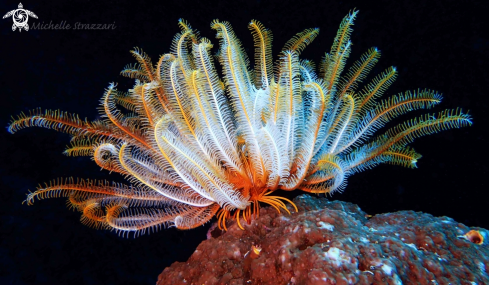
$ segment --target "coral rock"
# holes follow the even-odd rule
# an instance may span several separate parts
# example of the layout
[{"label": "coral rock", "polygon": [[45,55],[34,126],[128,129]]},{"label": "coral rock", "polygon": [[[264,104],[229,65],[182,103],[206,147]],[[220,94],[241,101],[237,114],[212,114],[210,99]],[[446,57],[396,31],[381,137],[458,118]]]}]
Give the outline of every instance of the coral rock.
[{"label": "coral rock", "polygon": [[[463,235],[472,229],[447,217],[435,217],[426,213],[407,211],[375,215],[372,219],[355,204],[302,195],[293,200],[300,212],[291,214],[280,214],[273,208],[261,208],[260,215],[249,224],[242,220],[245,230],[240,230],[234,220],[225,233],[214,227],[210,229],[209,239],[202,242],[187,262],[175,262],[159,275],[157,284],[355,284],[489,284],[489,249],[487,244],[474,244]],[[484,236],[489,233],[486,229],[474,228]],[[262,249],[254,252],[253,247]]]}]

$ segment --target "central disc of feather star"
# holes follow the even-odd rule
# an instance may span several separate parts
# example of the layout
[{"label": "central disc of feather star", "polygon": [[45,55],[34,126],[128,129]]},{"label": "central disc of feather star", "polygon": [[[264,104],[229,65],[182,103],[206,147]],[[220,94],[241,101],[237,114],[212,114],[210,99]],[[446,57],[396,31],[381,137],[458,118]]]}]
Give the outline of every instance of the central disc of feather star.
[{"label": "central disc of feather star", "polygon": [[82,223],[99,228],[114,229],[123,234],[140,234],[167,226],[188,229],[201,225],[217,215],[219,227],[226,229],[226,219],[235,218],[241,228],[240,216],[249,223],[253,215],[258,214],[260,202],[288,212],[285,203],[293,203],[287,198],[269,195],[279,189],[289,191],[297,189],[312,193],[328,193],[344,189],[347,176],[382,163],[390,163],[413,168],[420,155],[406,145],[415,138],[447,129],[470,125],[470,116],[459,110],[448,110],[414,119],[396,126],[379,136],[370,138],[376,131],[394,118],[412,110],[432,107],[441,101],[441,94],[426,89],[397,95],[378,101],[397,76],[396,68],[391,67],[375,77],[359,91],[358,86],[367,76],[380,57],[380,52],[375,47],[369,50],[342,76],[351,48],[350,35],[357,10],[343,18],[330,52],[322,60],[317,74],[313,62],[299,59],[300,52],[318,36],[318,29],[308,29],[298,34],[285,44],[273,68],[271,50],[272,33],[255,20],[249,24],[255,42],[255,67],[251,71],[247,56],[229,24],[215,20],[211,24],[220,42],[218,57],[224,76],[218,77],[211,53],[212,44],[207,38],[201,38],[183,19],[178,23],[183,31],[175,36],[171,53],[163,55],[154,66],[148,56],[137,48],[132,53],[139,63],[126,66],[121,75],[136,79],[134,88],[125,93],[117,91],[113,83],[109,86],[102,100],[101,112],[105,120],[90,122],[66,112],[33,110],[30,115],[22,114],[10,124],[10,133],[31,125],[51,128],[71,134],[73,139],[65,154],[76,156],[93,156],[96,163],[104,169],[122,174],[131,182],[130,186],[102,181],[61,179],[42,186],[28,196],[26,202],[31,205],[35,198],[69,197],[69,206],[83,213]]}]

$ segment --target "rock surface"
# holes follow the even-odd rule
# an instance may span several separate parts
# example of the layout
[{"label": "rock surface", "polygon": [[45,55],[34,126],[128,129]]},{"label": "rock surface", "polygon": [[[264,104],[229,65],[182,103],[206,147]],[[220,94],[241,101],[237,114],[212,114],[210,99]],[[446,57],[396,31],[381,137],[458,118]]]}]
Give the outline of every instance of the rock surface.
[{"label": "rock surface", "polygon": [[[261,208],[259,218],[248,225],[242,220],[245,230],[240,230],[235,221],[229,222],[227,233],[211,227],[208,240],[202,242],[187,262],[175,262],[159,275],[157,284],[303,284],[489,284],[489,250],[487,238],[481,245],[469,241],[464,235],[472,229],[479,232],[484,238],[488,237],[489,231],[479,228],[470,228],[447,217],[434,217],[428,214],[410,211],[380,214],[370,218],[355,204],[302,195],[293,200],[300,211],[291,215],[278,213],[273,207]],[[263,249],[259,253],[253,252],[252,247]]]}]

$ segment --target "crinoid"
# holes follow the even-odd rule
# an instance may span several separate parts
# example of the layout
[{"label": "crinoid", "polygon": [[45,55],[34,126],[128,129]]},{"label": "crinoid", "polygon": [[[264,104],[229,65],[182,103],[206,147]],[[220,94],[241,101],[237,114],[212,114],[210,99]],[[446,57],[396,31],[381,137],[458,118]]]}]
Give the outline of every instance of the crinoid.
[{"label": "crinoid", "polygon": [[391,67],[375,77],[361,89],[357,88],[381,56],[376,48],[370,49],[341,76],[351,49],[350,35],[356,10],[343,19],[330,52],[323,57],[317,74],[313,63],[299,58],[300,53],[318,36],[318,29],[308,29],[298,34],[285,44],[274,67],[272,63],[271,47],[272,35],[261,23],[252,20],[249,25],[255,44],[255,68],[251,71],[248,58],[229,23],[215,20],[211,26],[217,33],[221,48],[217,56],[222,67],[222,78],[216,71],[211,53],[212,44],[208,39],[202,38],[182,19],[179,24],[182,31],[174,37],[171,53],[163,55],[154,66],[149,57],[137,48],[132,52],[138,63],[124,67],[122,75],[135,79],[135,86],[127,92],[119,92],[114,84],[110,84],[101,101],[103,120],[90,122],[65,112],[36,110],[27,115],[22,114],[11,122],[8,130],[12,133],[29,126],[50,128],[71,134],[73,139],[65,154],[72,156],[91,156],[100,167],[123,175],[131,182],[131,186],[101,181],[64,179],[52,182],[29,194],[26,200],[30,206],[36,198],[68,197],[70,206],[83,213],[82,223],[96,227],[114,229],[123,234],[133,232],[137,235],[167,226],[188,229],[204,224],[216,215],[220,228],[226,228],[226,219],[235,218],[242,229],[241,216],[247,223],[259,212],[260,202],[288,211],[285,204],[293,202],[271,194],[278,189],[289,191],[297,189],[312,193],[329,193],[343,189],[348,176],[384,162],[413,168],[420,155],[407,145],[418,137],[471,124],[471,117],[460,110],[448,110],[414,119],[393,127],[377,137],[371,137],[376,131],[394,118],[412,110],[430,108],[439,103],[443,96],[431,90],[410,91],[379,101],[380,97],[396,78],[396,69]]}]

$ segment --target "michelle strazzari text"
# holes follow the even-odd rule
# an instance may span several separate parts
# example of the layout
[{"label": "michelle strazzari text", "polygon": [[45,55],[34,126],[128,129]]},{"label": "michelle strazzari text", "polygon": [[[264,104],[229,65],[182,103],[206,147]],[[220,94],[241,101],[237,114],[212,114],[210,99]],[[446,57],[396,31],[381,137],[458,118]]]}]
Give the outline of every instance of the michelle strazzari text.
[{"label": "michelle strazzari text", "polygon": [[66,21],[62,21],[59,23],[53,23],[51,20],[49,23],[41,22],[33,23],[31,27],[32,30],[112,30],[116,29],[115,22],[111,24],[92,23],[85,23],[77,22],[73,24],[70,24]]}]

